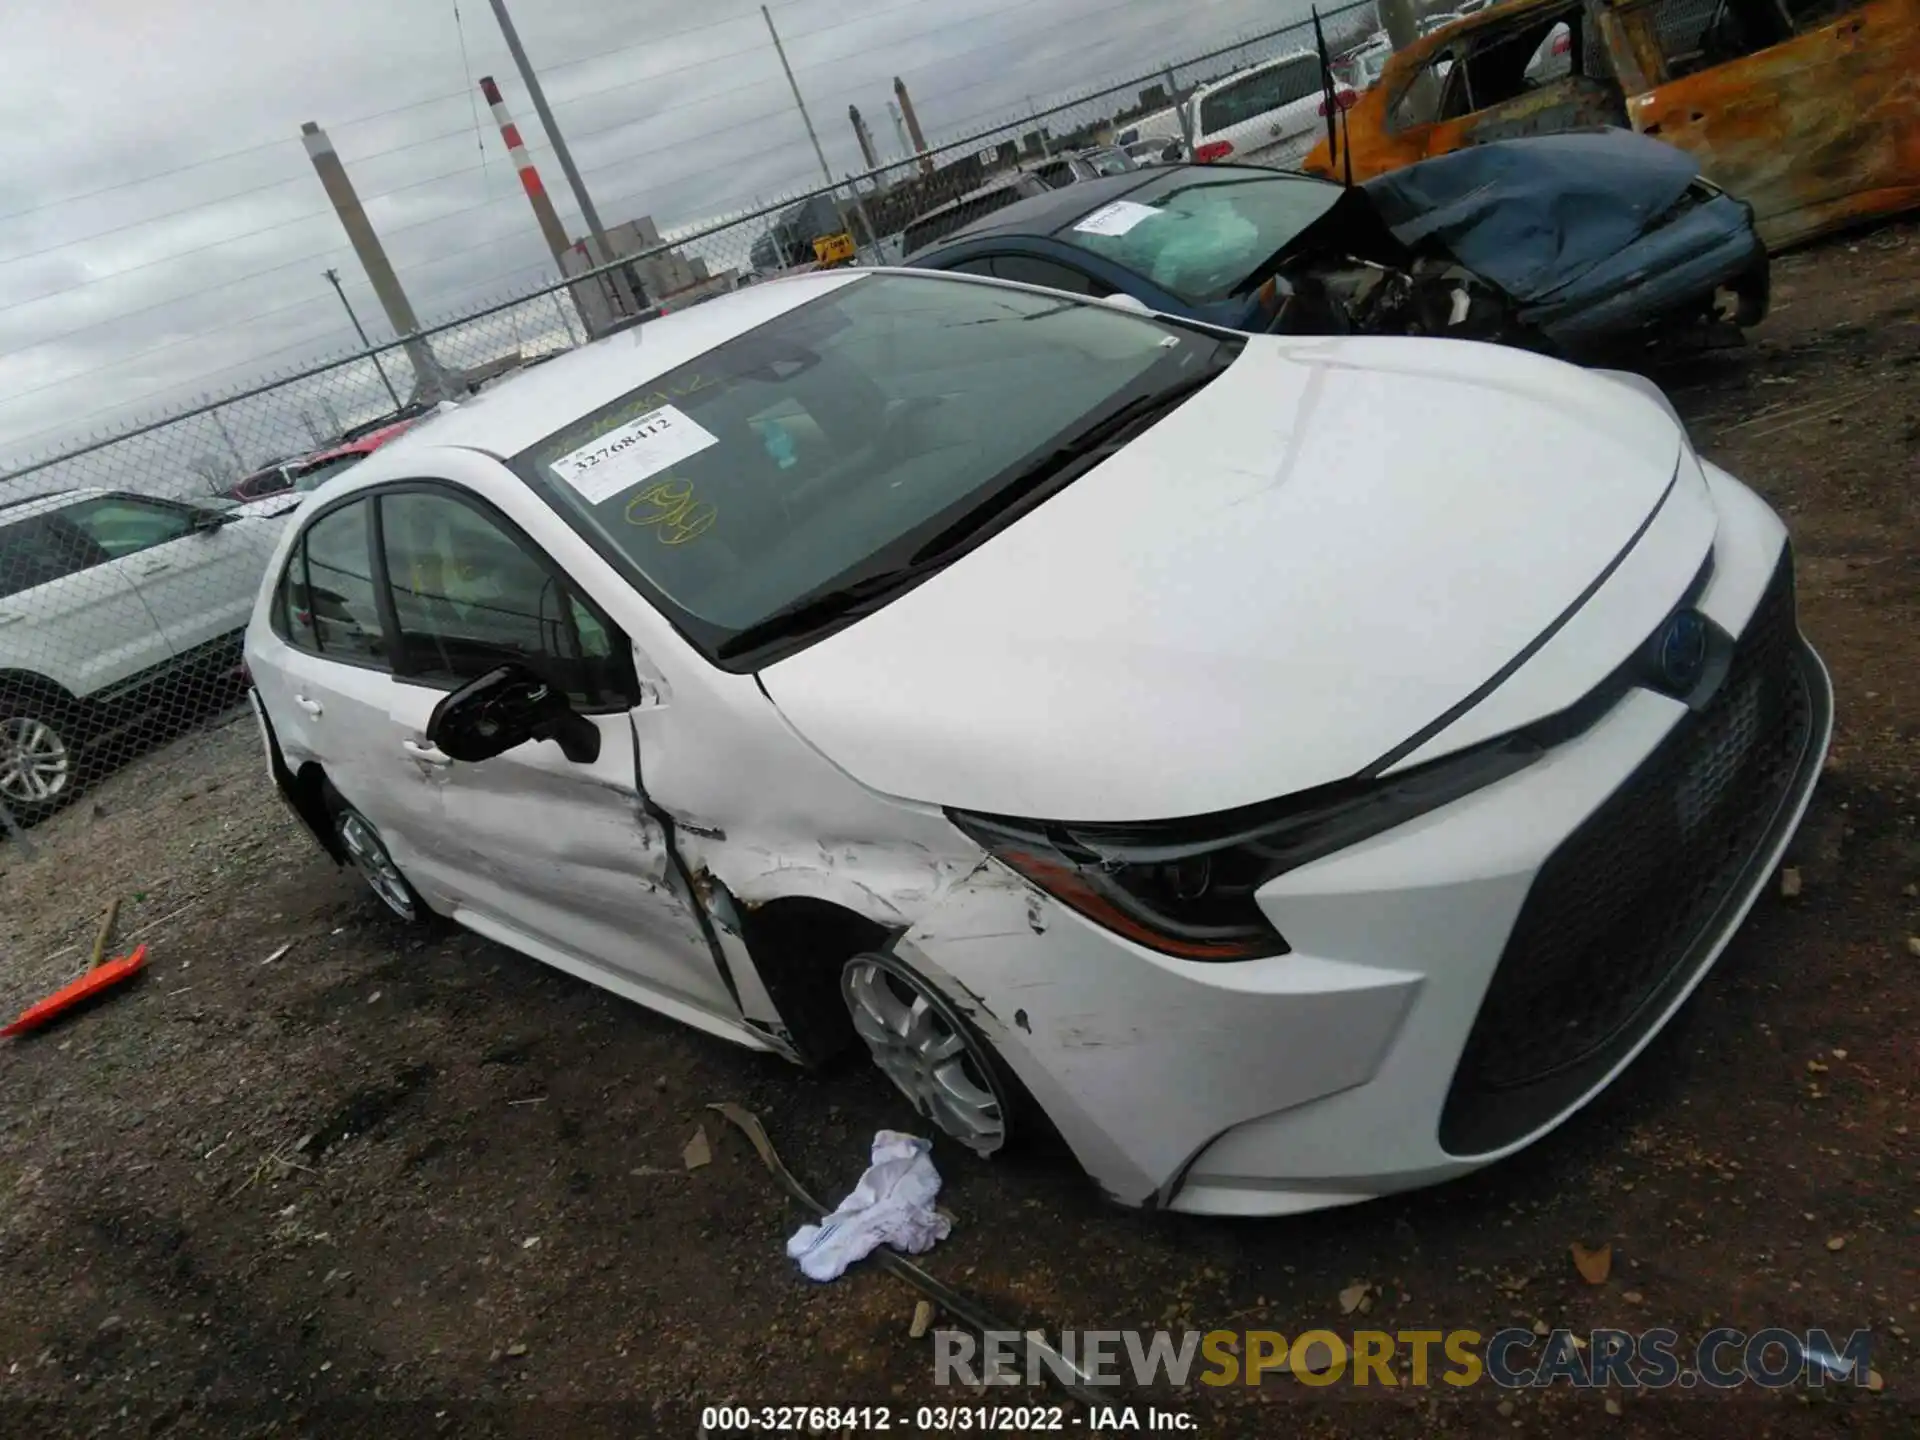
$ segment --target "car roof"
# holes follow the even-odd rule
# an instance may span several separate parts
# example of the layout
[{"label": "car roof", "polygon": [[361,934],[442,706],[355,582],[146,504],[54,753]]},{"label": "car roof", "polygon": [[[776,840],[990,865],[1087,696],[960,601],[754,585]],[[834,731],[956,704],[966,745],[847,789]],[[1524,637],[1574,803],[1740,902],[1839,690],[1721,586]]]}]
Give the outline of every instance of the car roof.
[{"label": "car roof", "polygon": [[1303,57],[1317,59],[1315,50],[1302,48],[1279,55],[1198,86],[1189,98],[1189,104],[1212,92],[1231,85],[1251,75],[1282,65],[1296,62]]},{"label": "car roof", "polygon": [[438,447],[468,448],[508,459],[566,425],[799,306],[862,278],[862,270],[852,269],[769,280],[654,318],[515,374],[477,396],[430,415],[379,449],[381,456]]},{"label": "car roof", "polygon": [[359,438],[289,463],[298,465],[303,469],[349,457],[363,457],[381,448],[420,423],[422,417],[412,417],[377,429]]},{"label": "car roof", "polygon": [[923,248],[928,251],[995,234],[1051,234],[1099,207],[1146,185],[1156,183],[1175,170],[1188,167],[1158,166],[1085,180],[1024,199],[990,213]]}]

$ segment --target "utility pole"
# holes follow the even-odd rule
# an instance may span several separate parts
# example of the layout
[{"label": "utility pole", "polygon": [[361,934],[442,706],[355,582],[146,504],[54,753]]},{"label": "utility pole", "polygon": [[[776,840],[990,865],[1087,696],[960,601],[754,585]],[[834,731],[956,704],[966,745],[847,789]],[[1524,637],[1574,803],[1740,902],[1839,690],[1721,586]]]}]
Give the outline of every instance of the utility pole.
[{"label": "utility pole", "polygon": [[306,150],[396,334],[400,335],[414,368],[419,397],[429,405],[450,398],[450,386],[428,342],[420,333],[419,323],[331,142],[317,123],[309,121],[301,125]]},{"label": "utility pole", "polygon": [[368,352],[373,364],[393,402],[396,411],[402,408],[402,403],[392,382],[380,361],[378,353],[374,351],[366,333],[343,290],[337,270],[329,268],[323,271],[324,276],[334,287],[365,350]]},{"label": "utility pole", "polygon": [[[1419,12],[1415,0],[1379,0],[1377,9],[1382,24],[1396,51],[1407,48],[1419,39]],[[1409,90],[1414,113],[1426,119],[1433,118],[1437,100],[1432,72],[1428,68],[1418,75]]]},{"label": "utility pole", "polygon": [[[555,120],[503,0],[491,0],[491,5],[504,38],[540,121],[587,226],[596,265],[610,266],[615,258],[596,209]],[[606,272],[626,315],[635,317],[641,310],[623,273],[616,269]]]},{"label": "utility pole", "polygon": [[827,186],[831,189],[836,183],[788,61],[779,35],[767,6],[763,3],[761,10],[778,56]]}]

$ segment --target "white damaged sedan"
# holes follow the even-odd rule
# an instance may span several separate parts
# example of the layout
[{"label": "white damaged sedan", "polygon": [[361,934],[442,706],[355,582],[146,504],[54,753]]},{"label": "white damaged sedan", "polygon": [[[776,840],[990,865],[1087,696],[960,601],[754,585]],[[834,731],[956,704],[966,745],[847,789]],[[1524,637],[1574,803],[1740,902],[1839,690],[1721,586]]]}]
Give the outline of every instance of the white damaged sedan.
[{"label": "white damaged sedan", "polygon": [[582,349],[421,425],[311,496],[271,563],[245,646],[274,780],[324,845],[405,921],[445,918],[711,1033],[808,1063],[861,1046],[931,1124],[982,1154],[1050,1123],[1106,1193],[1125,1204],[1278,1215],[1444,1180],[1513,1152],[1562,1122],[1627,1066],[1703,978],[1760,893],[1806,807],[1831,736],[1829,679],[1797,628],[1791,554],[1781,521],[1739,481],[1699,459],[1657,389],[1510,350],[1434,340],[1243,337],[975,277],[872,271],[801,277],[722,297]]}]

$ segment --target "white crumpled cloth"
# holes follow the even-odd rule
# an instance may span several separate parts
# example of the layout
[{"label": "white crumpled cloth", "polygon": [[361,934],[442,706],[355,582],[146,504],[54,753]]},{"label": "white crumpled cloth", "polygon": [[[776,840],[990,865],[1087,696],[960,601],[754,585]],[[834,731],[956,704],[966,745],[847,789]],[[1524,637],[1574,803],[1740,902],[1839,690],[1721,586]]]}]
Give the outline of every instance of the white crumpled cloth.
[{"label": "white crumpled cloth", "polygon": [[787,1252],[809,1279],[829,1282],[884,1243],[909,1254],[924,1253],[950,1233],[950,1221],[933,1207],[942,1182],[930,1158],[931,1141],[884,1129],[874,1136],[870,1166],[851,1193],[818,1225],[803,1225],[787,1242]]}]

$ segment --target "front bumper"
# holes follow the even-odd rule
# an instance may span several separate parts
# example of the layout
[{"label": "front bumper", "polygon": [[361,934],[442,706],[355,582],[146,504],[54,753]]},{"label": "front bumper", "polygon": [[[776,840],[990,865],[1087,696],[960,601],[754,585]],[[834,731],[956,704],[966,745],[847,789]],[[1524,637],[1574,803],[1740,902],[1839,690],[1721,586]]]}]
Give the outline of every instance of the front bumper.
[{"label": "front bumper", "polygon": [[1074,915],[997,866],[984,867],[899,943],[902,954],[962,1000],[1100,1184],[1119,1201],[1197,1212],[1272,1215],[1351,1202],[1456,1176],[1519,1149],[1565,1120],[1629,1064],[1705,975],[1763,888],[1807,805],[1831,736],[1831,692],[1823,666],[1797,633],[1783,533],[1762,505],[1728,477],[1708,472],[1725,505],[1712,576],[1696,605],[1739,643],[1723,680],[1699,711],[1650,690],[1634,689],[1591,727],[1506,781],[1278,879],[1260,897],[1294,952],[1225,966],[1182,962],[1135,947]]},{"label": "front bumper", "polygon": [[1519,318],[1545,333],[1561,348],[1574,351],[1688,321],[1706,312],[1721,289],[1731,290],[1738,299],[1737,324],[1755,325],[1765,316],[1769,302],[1769,265],[1765,246],[1754,227],[1750,206],[1722,193],[1693,206],[1669,224],[1644,236],[1564,289],[1524,308]]}]

